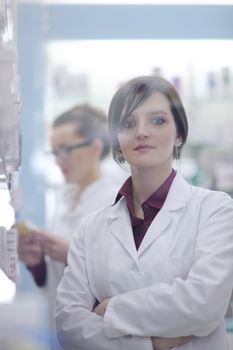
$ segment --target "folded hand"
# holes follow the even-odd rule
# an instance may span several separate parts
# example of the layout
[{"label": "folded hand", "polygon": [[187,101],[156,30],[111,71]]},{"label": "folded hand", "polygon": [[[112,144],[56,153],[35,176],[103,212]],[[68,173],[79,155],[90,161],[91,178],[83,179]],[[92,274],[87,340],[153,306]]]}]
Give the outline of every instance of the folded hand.
[{"label": "folded hand", "polygon": [[152,341],[153,347],[154,350],[159,350],[171,348],[179,346],[188,342],[192,339],[192,336],[182,336],[180,337],[167,338],[157,337],[152,337]]}]

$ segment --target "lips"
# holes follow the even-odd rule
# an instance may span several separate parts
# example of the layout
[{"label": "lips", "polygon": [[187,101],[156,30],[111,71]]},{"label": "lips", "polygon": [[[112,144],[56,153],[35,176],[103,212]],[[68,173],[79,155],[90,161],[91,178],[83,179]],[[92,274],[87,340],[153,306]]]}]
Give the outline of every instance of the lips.
[{"label": "lips", "polygon": [[146,144],[141,144],[137,146],[136,145],[135,150],[153,149],[154,147],[150,145]]}]

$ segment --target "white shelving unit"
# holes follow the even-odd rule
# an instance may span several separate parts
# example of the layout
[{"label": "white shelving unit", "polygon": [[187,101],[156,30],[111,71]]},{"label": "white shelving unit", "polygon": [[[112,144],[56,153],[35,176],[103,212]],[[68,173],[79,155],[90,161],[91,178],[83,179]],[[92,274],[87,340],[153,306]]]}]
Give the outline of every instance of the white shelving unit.
[{"label": "white shelving unit", "polygon": [[[21,148],[20,141],[21,137],[20,132],[20,122],[21,102],[19,90],[19,80],[17,74],[17,68],[16,37],[15,33],[16,11],[16,4],[15,0],[0,0],[0,90],[0,190],[8,190],[11,198],[15,198],[15,194],[18,189],[18,172],[20,164],[20,152]],[[0,267],[9,279],[15,281],[17,274],[17,232],[13,229],[8,229],[1,225],[0,230]],[[3,287],[0,280],[0,293]],[[1,292],[0,294],[0,303],[1,301]]]}]

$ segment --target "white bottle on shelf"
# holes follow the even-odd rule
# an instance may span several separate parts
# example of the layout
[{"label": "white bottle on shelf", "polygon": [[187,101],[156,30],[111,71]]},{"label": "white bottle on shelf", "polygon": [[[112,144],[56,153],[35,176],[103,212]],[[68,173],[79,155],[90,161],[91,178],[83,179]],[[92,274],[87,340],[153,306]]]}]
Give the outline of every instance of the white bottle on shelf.
[{"label": "white bottle on shelf", "polygon": [[16,229],[12,229],[8,230],[4,227],[0,227],[0,245],[1,249],[0,260],[0,266],[7,276],[7,277],[13,281],[16,281],[18,273],[18,265],[17,260],[18,262],[17,245],[17,233]]}]

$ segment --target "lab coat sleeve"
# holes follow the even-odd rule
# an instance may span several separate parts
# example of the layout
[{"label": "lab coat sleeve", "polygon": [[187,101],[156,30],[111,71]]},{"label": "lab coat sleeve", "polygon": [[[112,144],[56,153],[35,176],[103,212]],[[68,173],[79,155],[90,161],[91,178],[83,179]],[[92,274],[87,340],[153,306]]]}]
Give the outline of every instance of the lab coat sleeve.
[{"label": "lab coat sleeve", "polygon": [[195,260],[186,280],[175,278],[173,284],[161,283],[125,293],[111,298],[106,310],[104,318],[104,328],[106,336],[111,339],[127,335],[172,337],[189,335],[204,336],[210,334],[222,322],[231,295],[233,279],[233,200],[222,192],[218,195],[212,196],[203,203],[200,220],[200,225],[197,236],[195,252]]},{"label": "lab coat sleeve", "polygon": [[151,350],[153,349],[150,337],[126,336],[119,337],[116,339],[107,339],[104,330],[104,323],[103,318],[92,312],[95,301],[94,295],[91,292],[88,281],[85,265],[85,248],[84,231],[81,224],[79,232],[72,239],[68,257],[68,265],[66,269],[57,291],[57,297],[55,309],[55,317],[57,328],[58,337],[61,344],[65,350],[88,350],[92,349],[99,350]]}]

